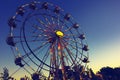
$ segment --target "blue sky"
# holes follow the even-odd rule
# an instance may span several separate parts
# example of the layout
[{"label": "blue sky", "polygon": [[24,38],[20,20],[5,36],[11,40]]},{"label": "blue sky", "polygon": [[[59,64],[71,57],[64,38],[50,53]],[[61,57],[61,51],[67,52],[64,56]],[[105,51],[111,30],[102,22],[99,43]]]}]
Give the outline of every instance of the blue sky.
[{"label": "blue sky", "polygon": [[[120,60],[120,19],[120,0],[73,0],[45,0],[51,3],[55,4],[61,7],[67,13],[71,13],[74,18],[74,20],[81,24],[82,30],[85,32],[87,39],[88,44],[90,49],[89,53],[91,62],[89,63],[89,67],[93,68],[94,71],[96,71],[102,67],[105,66],[117,67],[120,66],[119,64]],[[32,1],[33,0],[1,0],[0,3],[0,29],[1,27],[0,32],[0,72],[1,72],[3,67],[6,66],[10,69],[11,72],[13,72],[13,68],[17,68],[18,67],[14,66],[14,58],[11,51],[9,47],[6,43],[5,40],[7,36],[9,30],[9,26],[7,24],[7,20],[16,13],[15,12],[15,11],[17,7],[18,6],[25,3]],[[41,1],[46,1],[44,0],[38,0]]]}]

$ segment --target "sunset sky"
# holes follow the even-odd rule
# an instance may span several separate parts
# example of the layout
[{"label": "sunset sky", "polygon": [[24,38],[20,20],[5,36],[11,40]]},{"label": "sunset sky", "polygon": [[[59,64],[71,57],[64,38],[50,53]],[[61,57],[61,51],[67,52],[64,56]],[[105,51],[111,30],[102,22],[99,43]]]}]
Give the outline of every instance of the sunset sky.
[{"label": "sunset sky", "polygon": [[[61,7],[66,12],[70,13],[79,24],[81,24],[82,29],[85,33],[86,34],[87,42],[89,46],[89,53],[90,59],[89,68],[92,68],[95,72],[99,70],[102,67],[108,66],[113,67],[119,67],[120,65],[120,0],[36,0],[39,1],[47,1],[51,3],[55,4]],[[1,73],[4,66],[5,68],[5,66],[9,69],[10,73],[12,73],[19,68],[15,66],[14,61],[14,57],[10,48],[6,43],[5,41],[9,31],[9,27],[7,23],[8,19],[15,14],[16,8],[21,5],[29,2],[33,0],[1,0],[0,3],[0,71]],[[24,76],[22,68],[18,73],[13,76]],[[20,74],[21,73],[23,74]]]}]

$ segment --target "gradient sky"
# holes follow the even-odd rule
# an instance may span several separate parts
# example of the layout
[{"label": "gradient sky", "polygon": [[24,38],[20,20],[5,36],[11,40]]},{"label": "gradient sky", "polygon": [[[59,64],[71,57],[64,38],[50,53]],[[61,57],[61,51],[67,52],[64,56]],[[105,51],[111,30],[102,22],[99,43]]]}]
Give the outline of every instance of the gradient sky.
[{"label": "gradient sky", "polygon": [[[88,44],[90,49],[89,53],[91,62],[89,63],[89,67],[93,69],[95,72],[101,68],[101,67],[106,66],[116,67],[120,66],[120,0],[38,0],[41,1],[47,1],[49,2],[57,5],[64,9],[64,11],[70,13],[74,18],[74,20],[81,24],[82,29],[85,33],[86,35]],[[13,16],[15,13],[16,8],[22,4],[32,1],[33,0],[0,0],[0,72],[2,72],[2,68],[6,66],[10,71],[11,73],[19,67],[16,67],[14,63],[14,58],[11,51],[9,46],[6,44],[5,40],[7,36],[9,30],[9,26],[7,25],[7,21],[9,17]],[[21,74],[17,74],[15,75],[19,75]],[[22,72],[21,70],[20,73]],[[22,74],[21,75],[22,77]]]}]

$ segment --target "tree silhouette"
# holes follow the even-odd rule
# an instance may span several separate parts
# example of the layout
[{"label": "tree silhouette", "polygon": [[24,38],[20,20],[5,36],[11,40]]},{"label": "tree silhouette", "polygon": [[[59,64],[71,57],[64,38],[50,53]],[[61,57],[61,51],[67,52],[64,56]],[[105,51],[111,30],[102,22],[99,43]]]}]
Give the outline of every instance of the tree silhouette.
[{"label": "tree silhouette", "polygon": [[120,68],[115,68],[107,67],[103,67],[103,69],[102,67],[98,73],[102,75],[104,80],[120,80]]},{"label": "tree silhouette", "polygon": [[115,75],[114,80],[120,80],[120,67],[116,67],[115,69],[114,67],[114,73]]},{"label": "tree silhouette", "polygon": [[7,68],[5,66],[3,69],[3,80],[8,80],[9,74],[9,72]]},{"label": "tree silhouette", "polygon": [[21,80],[30,80],[30,78],[25,75],[26,76],[19,79]]},{"label": "tree silhouette", "polygon": [[[104,67],[102,68],[95,74],[91,68],[87,70],[89,71],[87,72],[85,72],[87,73],[82,75],[84,76],[83,80],[120,80],[120,67],[113,68],[111,67]],[[9,76],[9,71],[5,66],[3,69],[3,73],[0,73],[0,80],[16,80],[14,78],[10,77]],[[32,80],[46,80],[47,79],[43,76],[42,75],[42,79],[39,74],[35,73],[32,75]],[[29,77],[25,76],[25,77],[20,78],[20,80],[31,80]],[[78,80],[76,79],[71,79],[74,80]]]},{"label": "tree silhouette", "polygon": [[9,71],[5,66],[3,69],[3,73],[0,73],[0,80],[16,80],[14,78],[9,76]]}]

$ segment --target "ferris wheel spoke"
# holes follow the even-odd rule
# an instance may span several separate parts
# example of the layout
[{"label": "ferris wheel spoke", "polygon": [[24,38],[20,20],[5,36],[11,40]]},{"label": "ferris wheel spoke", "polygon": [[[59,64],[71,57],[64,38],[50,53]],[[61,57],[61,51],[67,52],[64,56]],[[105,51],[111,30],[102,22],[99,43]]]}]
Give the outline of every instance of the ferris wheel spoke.
[{"label": "ferris wheel spoke", "polygon": [[51,66],[55,67],[56,68],[58,67],[55,65],[57,65],[56,61],[56,57],[55,48],[55,41],[54,43],[50,45],[50,50],[51,62]]},{"label": "ferris wheel spoke", "polygon": [[[43,43],[42,44],[42,45],[34,49],[33,48],[33,52],[35,52],[39,50],[39,49],[43,47],[50,42],[45,42]],[[29,56],[33,53],[30,52],[28,53],[27,53],[22,57],[27,57],[27,54]]]},{"label": "ferris wheel spoke", "polygon": [[[74,28],[72,26],[68,25],[66,24],[68,23],[62,22],[64,23],[64,27],[68,28],[63,31],[68,32],[73,33],[70,31]],[[65,20],[64,19],[64,21],[65,21]],[[74,33],[74,35],[75,35],[75,34]]]},{"label": "ferris wheel spoke", "polygon": [[56,16],[58,17],[51,16],[52,24],[56,25],[54,24],[56,24],[59,30],[61,30],[60,20],[59,19],[59,15]]},{"label": "ferris wheel spoke", "polygon": [[33,24],[33,22],[28,21],[29,24],[34,28],[36,28],[31,32],[34,33],[39,30],[40,31],[42,32],[46,30],[44,28],[40,28],[43,26],[39,26],[35,24]]},{"label": "ferris wheel spoke", "polygon": [[44,14],[43,16],[46,22],[50,25],[50,23],[48,19]]},{"label": "ferris wheel spoke", "polygon": [[73,44],[69,44],[71,43],[69,42],[74,43],[76,44],[76,42],[78,46],[79,44],[79,48],[82,49],[82,45],[83,45],[81,42],[70,39],[69,40],[68,44],[71,45]]},{"label": "ferris wheel spoke", "polygon": [[[38,36],[35,36],[33,40],[38,40],[38,39],[42,41],[45,40],[45,36],[47,37],[48,36],[43,34],[45,33],[44,32],[37,34],[33,34]],[[41,38],[42,36],[42,40]]]},{"label": "ferris wheel spoke", "polygon": [[78,35],[76,34],[66,34],[65,36],[70,37],[74,37],[72,36],[76,37]]},{"label": "ferris wheel spoke", "polygon": [[[27,40],[27,42],[40,42],[42,40]],[[21,43],[22,42],[22,43],[26,41],[16,41],[15,43]]]},{"label": "ferris wheel spoke", "polygon": [[64,27],[65,25],[66,27],[65,23],[65,19],[62,23],[61,27],[61,31]]},{"label": "ferris wheel spoke", "polygon": [[[58,47],[57,48],[56,50],[57,60],[56,58],[57,63],[56,63],[59,67],[61,63],[60,60],[60,53],[59,55],[60,51]],[[57,45],[58,46],[58,42]]]},{"label": "ferris wheel spoke", "polygon": [[57,24],[60,30],[61,27],[60,24],[60,16],[59,18],[60,15],[58,13],[57,18]]},{"label": "ferris wheel spoke", "polygon": [[27,63],[29,62],[27,62],[24,60],[23,60],[26,65],[32,70],[35,72],[35,70]]},{"label": "ferris wheel spoke", "polygon": [[[45,54],[43,58],[42,59],[43,62],[47,62],[46,61],[49,56],[49,47]],[[41,67],[45,66],[43,65],[45,64],[41,63],[38,68],[37,71],[39,70],[39,72],[40,72],[42,68]],[[41,68],[40,70],[38,69]]]},{"label": "ferris wheel spoke", "polygon": [[41,24],[39,25],[42,25],[46,27],[48,27],[43,21],[37,18],[36,20]]},{"label": "ferris wheel spoke", "polygon": [[[77,59],[75,60],[77,64],[78,63],[82,61],[76,61],[78,59],[80,60],[82,59],[78,57],[80,56],[75,57],[77,56],[73,53],[72,54],[72,49],[71,51],[71,55],[72,55],[74,59]],[[72,65],[74,64],[72,63],[71,63]]]},{"label": "ferris wheel spoke", "polygon": [[[82,60],[82,57],[85,57],[86,59],[87,56],[83,54],[84,53],[79,50],[78,51],[78,54],[76,58],[79,58],[77,59]],[[73,46],[73,50],[76,50],[75,46],[74,48]],[[77,55],[71,54],[75,56]]]},{"label": "ferris wheel spoke", "polygon": [[33,29],[34,27],[35,29],[33,32],[36,30],[43,31],[45,31],[45,29],[42,29],[40,26],[36,25],[32,25]]},{"label": "ferris wheel spoke", "polygon": [[[78,57],[76,58],[76,55],[71,52],[72,53],[70,53],[73,58],[76,59],[76,60],[74,60],[76,63],[77,64],[79,64],[81,61],[83,59]],[[71,62],[70,62],[71,64],[72,65],[73,65],[73,61]],[[70,61],[72,60],[69,59],[68,57],[69,61]],[[78,61],[77,61],[78,58],[80,60]],[[72,51],[72,50],[71,49],[71,51]]]},{"label": "ferris wheel spoke", "polygon": [[80,60],[81,56],[80,59],[78,55],[81,54],[80,55],[85,57],[87,56],[83,54],[78,48],[73,46],[74,45],[68,44],[68,47],[71,47],[73,49],[68,49],[69,52],[70,50],[73,51],[77,51],[78,54],[77,53],[77,57],[75,53],[74,55],[72,52],[70,52],[71,54],[74,58],[75,59],[79,58]]},{"label": "ferris wheel spoke", "polygon": [[[72,45],[74,44],[78,44],[76,45],[82,46],[83,44],[78,42],[78,41],[71,39],[67,39],[69,40],[64,39],[63,42],[64,40],[66,44],[67,43],[69,45],[75,47]],[[82,49],[82,47],[78,47],[81,49]],[[71,44],[72,42],[73,44]]]},{"label": "ferris wheel spoke", "polygon": [[68,54],[67,56],[64,50],[63,49],[63,54],[65,58],[67,63],[69,64],[67,65],[72,64],[73,64],[71,60],[68,58]]},{"label": "ferris wheel spoke", "polygon": [[72,66],[73,64],[76,65],[76,62],[75,64],[76,61],[75,62],[73,58],[75,57],[71,55],[74,54],[65,46],[64,46],[66,51],[67,51],[68,54],[72,62]]},{"label": "ferris wheel spoke", "polygon": [[28,70],[24,67],[23,68],[24,70],[31,75],[30,71]]},{"label": "ferris wheel spoke", "polygon": [[73,58],[75,57],[71,55],[72,53],[69,49],[64,43],[63,41],[62,44],[67,52],[71,60],[74,65],[76,64]]},{"label": "ferris wheel spoke", "polygon": [[35,33],[38,29],[40,32],[40,33],[35,35],[37,35],[36,37],[34,36],[36,38],[32,40],[36,40],[39,36],[39,38],[42,36],[47,36],[42,34],[44,34],[46,30],[41,28],[40,26],[33,24],[31,23],[33,22],[29,22],[32,26],[32,27],[36,29],[31,33],[35,34]]},{"label": "ferris wheel spoke", "polygon": [[56,21],[57,20],[55,16],[51,16],[51,17],[52,24],[57,24]]},{"label": "ferris wheel spoke", "polygon": [[15,71],[9,76],[11,77],[21,69],[21,67],[20,67]]},{"label": "ferris wheel spoke", "polygon": [[29,63],[31,61],[33,63],[37,66],[39,65],[33,60],[34,57],[31,58],[30,55],[27,54],[33,54],[29,52],[30,53],[26,52],[26,51],[24,46],[22,42],[22,45],[23,49],[26,54],[21,57],[24,59],[28,57],[30,59],[26,62]]},{"label": "ferris wheel spoke", "polygon": [[62,30],[64,26],[66,21],[65,21],[63,13],[60,13],[60,14],[63,19],[60,20],[61,24],[62,22],[61,28]]},{"label": "ferris wheel spoke", "polygon": [[13,48],[14,47],[10,47],[11,51],[12,49],[12,54],[13,54],[15,58],[16,56],[15,52]]},{"label": "ferris wheel spoke", "polygon": [[[57,64],[58,66],[63,65],[62,62],[64,62],[65,58],[68,64],[68,58],[64,51],[63,47],[62,46],[61,42],[57,42],[57,50],[56,48],[57,52],[56,56],[58,57],[56,57],[57,59],[56,58]],[[61,59],[63,56],[63,61],[61,61]]]},{"label": "ferris wheel spoke", "polygon": [[[84,52],[82,52],[76,47],[75,47],[69,43],[68,42],[68,46],[72,48],[72,49],[76,51],[77,50],[79,54],[80,54],[85,57],[88,57],[82,53]],[[63,40],[66,42],[68,41]],[[81,49],[82,49],[82,48],[81,47]]]},{"label": "ferris wheel spoke", "polygon": [[[39,50],[39,49],[43,47],[48,43],[43,43],[42,45],[34,49],[33,52],[35,52]],[[33,53],[30,52],[28,54],[27,52],[24,56],[25,58],[27,54],[29,56]]]},{"label": "ferris wheel spoke", "polygon": [[[46,40],[42,39],[36,39],[36,38],[32,40],[26,40],[28,42],[41,42]],[[20,40],[21,41],[16,41],[15,43],[25,42],[25,40]],[[36,35],[35,37],[37,37]]]},{"label": "ferris wheel spoke", "polygon": [[[11,36],[14,38],[23,38],[24,40],[24,37],[22,36]],[[27,36],[25,37],[30,37],[34,38],[35,37],[39,37],[37,36]]]},{"label": "ferris wheel spoke", "polygon": [[[32,59],[36,58],[32,56],[31,58],[27,53],[27,57],[30,59],[26,62],[30,68],[31,66],[30,67],[28,63],[30,62],[30,61],[34,63],[35,65],[39,67],[40,66]],[[39,68],[41,68],[46,71],[48,71],[48,70],[42,67]],[[38,55],[40,53],[35,54]],[[27,58],[25,57],[23,56],[23,58]]]},{"label": "ferris wheel spoke", "polygon": [[55,24],[59,25],[59,29],[62,30],[64,28],[65,24],[65,20],[64,19],[62,20],[61,16],[60,18],[61,14],[57,14],[57,17],[55,19],[57,20],[54,20],[58,22]]},{"label": "ferris wheel spoke", "polygon": [[46,32],[47,30],[51,31],[54,31],[50,28],[53,26],[46,25],[45,22],[44,22],[41,20],[37,18],[37,20],[40,24],[41,25],[45,27],[42,29],[46,28],[44,29],[48,29],[43,31]]},{"label": "ferris wheel spoke", "polygon": [[[39,40],[36,39],[32,40],[27,40],[27,42],[42,42],[47,40],[41,39],[42,40],[38,39]],[[21,41],[17,41],[13,42],[16,44],[19,43],[23,42],[22,43],[26,42],[23,40],[19,40]]]},{"label": "ferris wheel spoke", "polygon": [[51,16],[52,24],[55,24],[54,18],[52,17]]},{"label": "ferris wheel spoke", "polygon": [[71,51],[70,53],[72,57],[73,56],[74,59],[75,57],[75,56],[73,52],[72,53],[72,49],[68,49],[70,48],[67,49]]},{"label": "ferris wheel spoke", "polygon": [[[40,31],[35,33],[34,30],[32,33],[36,35],[40,35],[45,36],[45,34],[44,34],[46,31],[46,29],[37,29]],[[38,28],[40,27],[36,27],[36,29]]]},{"label": "ferris wheel spoke", "polygon": [[[41,33],[34,33],[34,34],[32,34],[32,37],[31,37],[33,41],[46,41],[47,38],[47,35],[44,34],[44,32]],[[33,38],[32,37],[33,37]],[[28,40],[29,41],[29,40]]]},{"label": "ferris wheel spoke", "polygon": [[73,29],[73,27],[69,27],[69,28],[64,31],[67,32]]}]

